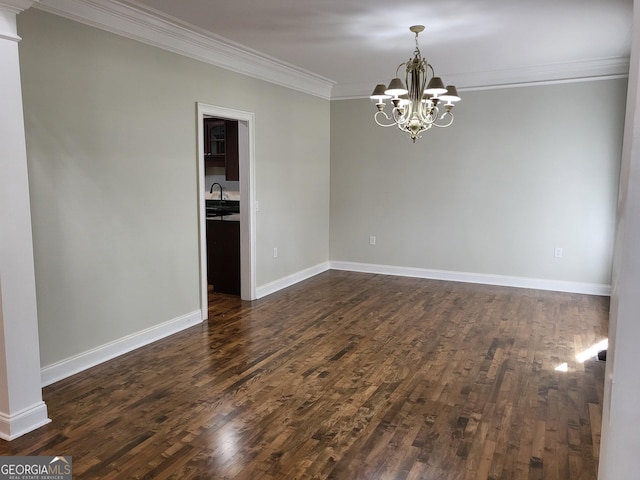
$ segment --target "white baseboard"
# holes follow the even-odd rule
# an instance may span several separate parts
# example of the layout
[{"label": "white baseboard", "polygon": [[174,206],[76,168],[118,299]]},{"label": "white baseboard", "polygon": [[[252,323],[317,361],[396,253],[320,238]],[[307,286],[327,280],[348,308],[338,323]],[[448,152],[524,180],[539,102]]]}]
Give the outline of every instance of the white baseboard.
[{"label": "white baseboard", "polygon": [[46,424],[51,422],[47,415],[47,409],[46,404],[42,401],[39,402],[32,406],[14,414],[8,415],[0,412],[0,438],[4,440],[11,441]]},{"label": "white baseboard", "polygon": [[[605,296],[611,295],[611,285],[597,284],[485,274],[392,266],[341,261],[327,261],[261,286],[256,289],[256,298],[261,298],[293,285],[330,269],[451,281],[493,285]],[[125,337],[50,365],[41,368],[42,386],[46,386],[89,368],[200,323],[203,318],[202,311],[198,310]],[[4,431],[13,421],[0,413],[0,438],[5,438],[10,434]]]},{"label": "white baseboard", "polygon": [[202,322],[203,317],[200,309],[116,340],[42,368],[41,373],[42,387],[46,386],[111,359],[171,335]]},{"label": "white baseboard", "polygon": [[611,292],[611,286],[607,285],[532,278],[462,272],[403,267],[340,261],[330,261],[330,269],[412,277],[450,281],[483,284],[564,292],[604,296],[609,296]]},{"label": "white baseboard", "polygon": [[319,264],[298,272],[261,286],[256,289],[256,298],[261,298],[263,297],[307,279],[325,271],[329,270],[329,262],[324,262]]}]

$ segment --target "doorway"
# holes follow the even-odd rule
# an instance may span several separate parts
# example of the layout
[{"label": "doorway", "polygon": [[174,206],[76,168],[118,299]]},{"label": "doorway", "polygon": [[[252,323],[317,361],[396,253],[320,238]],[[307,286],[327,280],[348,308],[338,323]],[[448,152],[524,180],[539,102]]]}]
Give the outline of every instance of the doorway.
[{"label": "doorway", "polygon": [[241,299],[246,300],[252,300],[256,298],[255,274],[255,219],[254,210],[255,200],[254,175],[255,157],[254,138],[255,115],[251,113],[203,103],[197,103],[197,131],[198,177],[199,234],[200,276],[200,291],[201,309],[203,320],[208,318],[206,215],[205,192],[204,130],[203,126],[205,117],[215,117],[238,121],[239,184],[240,196],[240,259]]}]

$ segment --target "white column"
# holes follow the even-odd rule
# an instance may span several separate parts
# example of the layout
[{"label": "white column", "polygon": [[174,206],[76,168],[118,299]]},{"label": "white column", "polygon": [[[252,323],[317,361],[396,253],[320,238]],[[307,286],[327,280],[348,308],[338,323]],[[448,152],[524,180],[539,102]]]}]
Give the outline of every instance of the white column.
[{"label": "white column", "polygon": [[33,251],[22,98],[20,78],[16,18],[19,13],[33,4],[32,0],[0,0],[0,91],[0,438],[10,440],[50,422],[42,395]]},{"label": "white column", "polygon": [[640,410],[637,405],[640,398],[640,376],[638,372],[638,359],[640,348],[640,30],[640,0],[634,0],[633,39],[632,43],[619,192],[617,227],[612,286],[611,308],[602,423],[601,447],[598,478],[604,480],[623,480],[638,478],[638,454],[640,450]]}]

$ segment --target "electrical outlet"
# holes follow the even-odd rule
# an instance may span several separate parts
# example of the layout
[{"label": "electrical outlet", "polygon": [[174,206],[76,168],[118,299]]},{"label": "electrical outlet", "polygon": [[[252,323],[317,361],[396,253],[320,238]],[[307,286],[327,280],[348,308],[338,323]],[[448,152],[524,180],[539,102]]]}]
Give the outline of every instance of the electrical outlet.
[{"label": "electrical outlet", "polygon": [[277,247],[274,247],[273,252],[273,258],[277,258],[278,256],[278,251]]},{"label": "electrical outlet", "polygon": [[376,236],[370,236],[369,239],[369,245],[376,245]]},{"label": "electrical outlet", "polygon": [[562,258],[563,256],[563,248],[559,247],[555,247],[554,252],[554,257],[557,258]]}]

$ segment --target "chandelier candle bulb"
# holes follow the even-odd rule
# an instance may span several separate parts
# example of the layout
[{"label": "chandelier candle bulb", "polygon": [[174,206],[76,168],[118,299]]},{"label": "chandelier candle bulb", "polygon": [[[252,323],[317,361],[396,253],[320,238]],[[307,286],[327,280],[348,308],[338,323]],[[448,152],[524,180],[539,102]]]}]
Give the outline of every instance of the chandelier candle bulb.
[{"label": "chandelier candle bulb", "polygon": [[[410,31],[415,33],[415,47],[413,58],[400,64],[396,71],[396,77],[391,80],[388,87],[384,90],[384,84],[377,84],[370,98],[376,102],[377,111],[374,116],[375,122],[380,126],[385,127],[396,126],[402,131],[409,133],[413,142],[433,126],[440,127],[448,127],[453,123],[454,117],[452,111],[454,103],[461,100],[454,85],[445,86],[440,77],[435,76],[433,67],[423,58],[418,45],[418,34],[424,31],[425,27],[421,25],[410,26]],[[391,99],[392,111],[390,115],[385,112],[386,103],[387,99]],[[400,79],[398,75],[403,66],[405,70],[405,83]],[[444,112],[440,112],[438,105],[440,101],[444,102]]]}]

